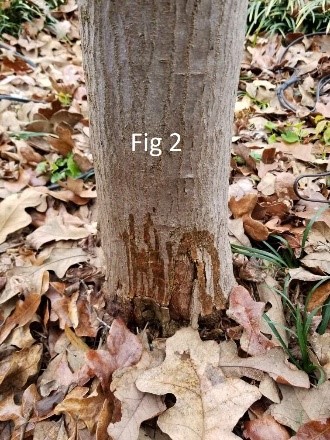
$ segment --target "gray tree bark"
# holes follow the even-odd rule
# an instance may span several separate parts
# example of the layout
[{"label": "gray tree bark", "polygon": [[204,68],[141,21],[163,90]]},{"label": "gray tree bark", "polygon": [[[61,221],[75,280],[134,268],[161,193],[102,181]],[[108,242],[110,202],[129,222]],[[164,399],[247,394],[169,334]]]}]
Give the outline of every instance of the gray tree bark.
[{"label": "gray tree bark", "polygon": [[[223,307],[234,282],[229,244],[227,234],[227,194],[233,113],[244,36],[247,0],[79,0],[80,10],[83,56],[90,109],[91,139],[95,162],[101,235],[107,263],[107,294],[110,308],[117,304],[122,313],[133,313],[137,323],[156,320],[167,333],[174,322],[197,324],[199,317],[212,317]],[[162,138],[161,153],[150,145],[151,138]],[[182,151],[171,151],[171,147],[180,138],[180,143],[174,148]],[[132,146],[133,133],[138,141]]]}]

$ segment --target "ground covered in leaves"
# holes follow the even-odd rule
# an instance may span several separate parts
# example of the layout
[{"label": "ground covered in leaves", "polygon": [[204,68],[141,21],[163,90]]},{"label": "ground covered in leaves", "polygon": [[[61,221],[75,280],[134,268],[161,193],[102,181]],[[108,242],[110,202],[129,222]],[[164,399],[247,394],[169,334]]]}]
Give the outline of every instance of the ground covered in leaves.
[{"label": "ground covered in leaves", "polygon": [[[82,67],[76,5],[70,0],[55,12],[58,24],[49,31],[40,18],[26,24],[19,37],[1,36],[8,47],[1,49],[0,110],[0,429],[0,440],[136,440],[148,439],[231,440],[241,438],[253,440],[283,440],[330,439],[330,334],[329,330],[330,256],[330,211],[326,202],[329,191],[326,177],[301,179],[297,187],[303,197],[317,199],[313,202],[299,199],[294,189],[295,178],[302,173],[312,174],[327,171],[330,151],[330,98],[327,81],[317,92],[319,81],[330,73],[330,35],[305,37],[285,50],[295,36],[287,41],[280,37],[249,37],[246,42],[235,114],[230,191],[230,236],[234,253],[234,268],[240,284],[231,294],[227,311],[228,328],[221,330],[220,342],[202,340],[197,331],[187,327],[166,340],[148,340],[146,332],[131,333],[120,320],[112,320],[105,311],[102,292],[103,262],[97,232],[97,209],[92,157],[89,146],[88,112]],[[282,91],[284,97],[277,91],[293,74],[300,75],[300,81]],[[3,95],[25,98],[27,102],[4,99]]]}]

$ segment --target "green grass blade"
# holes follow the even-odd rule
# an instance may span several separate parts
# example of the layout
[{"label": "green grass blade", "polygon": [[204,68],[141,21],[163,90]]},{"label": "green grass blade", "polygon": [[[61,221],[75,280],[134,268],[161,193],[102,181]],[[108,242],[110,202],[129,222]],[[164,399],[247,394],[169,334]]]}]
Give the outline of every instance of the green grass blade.
[{"label": "green grass blade", "polygon": [[263,317],[276,337],[280,343],[285,352],[287,353],[292,363],[299,369],[301,369],[300,365],[299,364],[294,357],[279,333],[276,328],[274,322],[265,314],[263,314]]},{"label": "green grass blade", "polygon": [[328,298],[328,299],[324,305],[323,307],[322,320],[317,330],[317,332],[321,335],[323,335],[326,331],[329,325],[330,319],[330,298]]}]

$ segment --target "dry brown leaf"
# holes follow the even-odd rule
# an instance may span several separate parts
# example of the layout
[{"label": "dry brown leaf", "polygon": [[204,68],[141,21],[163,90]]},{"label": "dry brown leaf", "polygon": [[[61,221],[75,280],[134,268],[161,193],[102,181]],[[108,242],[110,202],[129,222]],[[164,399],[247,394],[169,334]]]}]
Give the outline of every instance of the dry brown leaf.
[{"label": "dry brown leaf", "polygon": [[31,217],[25,210],[26,208],[39,206],[45,199],[45,195],[31,188],[27,188],[22,193],[10,195],[0,203],[0,243],[3,243],[6,239],[8,235],[26,226],[31,223]]},{"label": "dry brown leaf", "polygon": [[248,291],[242,286],[235,286],[231,292],[229,300],[229,308],[227,311],[227,315],[243,326],[244,330],[241,340],[241,348],[249,354],[254,355],[265,353],[269,348],[274,347],[274,343],[268,339],[262,334],[260,329],[262,317],[265,307],[265,303],[254,301]]},{"label": "dry brown leaf", "polygon": [[322,335],[315,333],[310,337],[309,341],[316,356],[319,364],[321,365],[328,379],[330,379],[330,333],[328,331]]},{"label": "dry brown leaf", "polygon": [[312,273],[301,267],[298,268],[290,269],[289,268],[288,272],[290,276],[290,280],[294,280],[294,279],[303,281],[307,281],[312,282],[319,281],[326,278],[326,276],[318,275]]},{"label": "dry brown leaf", "polygon": [[51,283],[46,294],[51,303],[50,318],[49,316],[50,321],[58,321],[59,328],[63,330],[67,327],[73,327],[77,336],[84,336],[95,337],[99,327],[99,322],[89,297],[84,296],[78,291],[73,293],[71,296],[66,294],[64,290],[57,288],[57,283]]},{"label": "dry brown leaf", "polygon": [[50,421],[46,420],[36,423],[33,435],[33,440],[69,440],[68,434],[67,434],[65,426],[64,419],[63,418],[58,421]]},{"label": "dry brown leaf", "polygon": [[276,176],[269,172],[268,171],[261,179],[261,180],[257,186],[258,191],[267,196],[272,195],[275,193],[275,188]]},{"label": "dry brown leaf", "polygon": [[[49,284],[49,276],[48,271],[50,270],[54,271],[59,278],[63,278],[68,268],[72,265],[87,261],[89,255],[80,248],[54,248],[51,252],[39,258],[38,265],[23,267],[17,267],[8,271],[7,275],[9,279],[15,279],[19,281],[19,284],[7,283],[0,297],[0,304],[4,303],[25,289],[40,294],[44,293],[47,291]],[[22,286],[25,288],[22,290]]]},{"label": "dry brown leaf", "polygon": [[251,405],[262,396],[257,388],[239,379],[228,379],[224,377],[218,366],[219,354],[218,344],[214,341],[202,342],[197,331],[190,328],[183,328],[166,341],[166,358],[160,366],[148,370],[138,378],[136,382],[137,388],[141,391],[158,395],[174,394],[176,398],[176,404],[158,417],[158,426],[174,440],[233,440],[239,438],[231,432],[239,419]]},{"label": "dry brown leaf", "polygon": [[291,440],[330,440],[330,418],[322,420],[316,420],[308,422],[301,426],[295,436],[292,437]]},{"label": "dry brown leaf", "polygon": [[330,255],[329,251],[323,251],[321,252],[314,252],[310,253],[303,258],[301,259],[301,263],[305,266],[314,270],[318,273],[321,274],[330,274]]},{"label": "dry brown leaf", "polygon": [[76,397],[72,396],[72,393],[69,393],[62,402],[55,407],[54,412],[56,414],[69,414],[73,420],[78,419],[83,421],[91,433],[94,430],[98,421],[98,416],[102,410],[104,403],[106,399],[102,393],[98,393],[94,392],[93,394],[85,398],[83,397]]},{"label": "dry brown leaf", "polygon": [[63,390],[65,392],[74,381],[74,375],[69,367],[67,357],[66,351],[59,354],[49,362],[46,369],[38,379],[38,387],[40,391],[41,396],[45,397],[49,395],[53,391]]},{"label": "dry brown leaf", "polygon": [[276,403],[280,403],[280,400],[279,391],[277,387],[276,383],[270,376],[266,375],[265,375],[263,379],[260,382],[259,386],[259,390],[262,394],[264,396],[272,402]]},{"label": "dry brown leaf", "polygon": [[37,310],[40,303],[41,298],[39,294],[30,292],[31,293],[26,293],[24,300],[18,298],[14,311],[5,321],[2,325],[0,329],[0,344],[2,344],[12,331],[16,327],[21,327],[30,322],[30,321]]},{"label": "dry brown leaf", "polygon": [[311,153],[313,148],[313,144],[312,143],[308,144],[303,144],[297,143],[291,144],[287,144],[284,142],[277,142],[271,145],[276,148],[278,152],[279,151],[283,152],[283,153],[292,155],[294,158],[300,160],[304,162],[314,162],[315,160],[315,156]]},{"label": "dry brown leaf", "polygon": [[283,171],[282,172],[277,174],[276,177],[275,190],[277,195],[279,199],[283,199],[290,200],[290,202],[292,198],[294,200],[298,199],[293,189],[295,178],[291,173],[287,173]]},{"label": "dry brown leaf", "polygon": [[[257,287],[258,292],[260,300],[265,303],[271,305],[271,307],[266,313],[269,319],[274,323],[279,334],[284,342],[288,345],[288,340],[285,328],[286,326],[286,320],[284,314],[283,305],[281,300],[281,296],[275,291],[276,288],[280,290],[280,287],[274,279],[274,278],[268,275],[263,283],[260,283]],[[276,336],[265,320],[262,320],[260,328],[262,332],[268,334],[272,334],[272,338],[280,344],[280,341],[278,341]]]},{"label": "dry brown leaf", "polygon": [[48,217],[43,225],[39,227],[33,232],[26,237],[27,243],[36,249],[38,249],[44,244],[51,241],[70,240],[77,240],[88,237],[92,233],[96,233],[96,229],[84,223],[79,217],[69,214],[65,209],[61,209],[58,215]]},{"label": "dry brown leaf", "polygon": [[329,418],[330,416],[330,384],[328,380],[321,385],[315,388],[305,389],[287,386],[285,385],[280,385],[280,389],[283,397],[280,404],[274,404],[270,406],[270,410],[271,414],[278,422],[291,428],[295,431],[297,431],[301,425],[310,421]]},{"label": "dry brown leaf", "polygon": [[308,375],[304,372],[298,369],[287,361],[287,356],[281,347],[270,348],[266,353],[251,357],[245,358],[238,357],[236,344],[232,341],[228,341],[220,343],[220,353],[219,366],[223,369],[224,373],[227,377],[240,377],[245,376],[253,378],[257,380],[261,380],[260,372],[267,372],[277,383],[288,384],[298,387],[309,388],[310,385]]},{"label": "dry brown leaf", "polygon": [[42,355],[42,345],[38,344],[32,345],[32,347],[15,352],[10,355],[5,359],[0,362],[0,392],[5,392],[6,390],[21,389],[26,383],[28,379],[39,371],[39,367]]},{"label": "dry brown leaf", "polygon": [[106,349],[90,350],[86,352],[86,362],[92,375],[94,375],[98,377],[104,390],[109,389],[111,375],[116,369],[130,366],[136,363],[140,360],[142,353],[142,345],[139,338],[128,330],[123,321],[119,319],[115,319],[112,323],[106,343]]},{"label": "dry brown leaf", "polygon": [[0,402],[0,421],[7,421],[11,420],[13,421],[15,426],[19,426],[23,421],[24,423],[24,418],[21,412],[21,407],[14,402],[14,397],[13,393],[9,393],[9,394],[2,398]]},{"label": "dry brown leaf", "polygon": [[307,305],[307,311],[311,311],[323,305],[328,298],[330,294],[330,282],[326,282],[326,283],[321,284],[318,288],[314,290]]},{"label": "dry brown leaf", "polygon": [[111,391],[113,391],[116,398],[122,402],[121,413],[121,417],[120,421],[110,424],[107,432],[113,440],[135,440],[138,438],[140,425],[144,421],[152,418],[160,414],[166,410],[166,406],[160,397],[152,394],[140,392],[135,385],[137,379],[146,369],[154,367],[158,365],[162,362],[161,358],[152,357],[152,353],[144,351],[141,359],[135,366],[117,370],[114,374],[111,384]]},{"label": "dry brown leaf", "polygon": [[235,198],[231,197],[229,201],[229,207],[235,219],[239,218],[243,218],[243,225],[246,233],[253,239],[258,241],[267,240],[269,233],[267,227],[260,222],[256,220],[252,219],[251,214],[257,203],[258,198],[257,194],[253,194],[249,193],[237,200]]},{"label": "dry brown leaf", "polygon": [[265,415],[259,418],[245,422],[244,427],[245,428],[243,434],[245,439],[256,440],[290,440],[290,435],[286,429],[275,420],[271,415]]}]

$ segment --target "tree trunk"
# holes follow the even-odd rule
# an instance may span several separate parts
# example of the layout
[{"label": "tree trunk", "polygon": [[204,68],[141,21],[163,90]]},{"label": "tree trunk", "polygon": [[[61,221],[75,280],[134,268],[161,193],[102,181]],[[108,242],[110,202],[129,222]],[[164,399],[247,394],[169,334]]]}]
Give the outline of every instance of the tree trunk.
[{"label": "tree trunk", "polygon": [[91,137],[95,163],[101,235],[107,263],[107,292],[109,307],[117,305],[122,313],[133,313],[137,324],[156,321],[166,334],[173,330],[173,323],[197,325],[199,317],[215,317],[223,307],[234,282],[227,230],[227,194],[233,113],[245,28],[246,0],[80,0],[80,10],[84,64],[90,109]]}]

